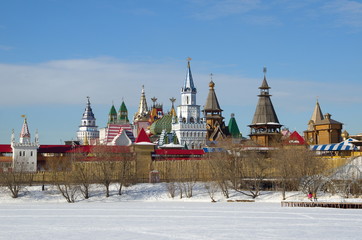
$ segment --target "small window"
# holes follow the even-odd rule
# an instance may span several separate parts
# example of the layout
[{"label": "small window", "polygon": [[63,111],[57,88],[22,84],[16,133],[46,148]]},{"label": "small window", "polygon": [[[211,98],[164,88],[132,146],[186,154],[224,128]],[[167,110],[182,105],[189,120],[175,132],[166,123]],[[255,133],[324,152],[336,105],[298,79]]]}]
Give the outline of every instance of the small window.
[{"label": "small window", "polygon": [[31,150],[30,155],[33,156],[33,151],[32,152]]},{"label": "small window", "polygon": [[20,156],[22,156],[22,152],[20,150],[19,155]]}]

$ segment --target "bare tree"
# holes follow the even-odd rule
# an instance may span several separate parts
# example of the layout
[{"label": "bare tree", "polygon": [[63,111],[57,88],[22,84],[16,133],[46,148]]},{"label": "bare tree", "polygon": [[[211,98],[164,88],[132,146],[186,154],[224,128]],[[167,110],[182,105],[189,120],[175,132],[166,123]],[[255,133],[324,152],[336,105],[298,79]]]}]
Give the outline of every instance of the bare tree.
[{"label": "bare tree", "polygon": [[208,181],[215,182],[218,184],[219,188],[223,195],[227,198],[229,198],[230,173],[230,167],[229,154],[225,151],[222,152],[210,153],[208,155],[209,172],[208,177]]},{"label": "bare tree", "polygon": [[120,149],[120,158],[117,164],[117,177],[119,186],[118,190],[118,194],[122,196],[122,190],[123,186],[126,186],[134,182],[135,178],[135,167],[134,169],[135,163],[135,155],[133,152],[129,152],[130,148],[122,148],[124,149]]},{"label": "bare tree", "polygon": [[259,197],[262,186],[263,181],[270,175],[268,175],[270,167],[270,160],[265,153],[258,151],[246,151],[242,153],[242,161],[244,166],[243,169],[244,173],[243,184],[240,186],[247,191],[239,191],[242,193],[253,198]]},{"label": "bare tree", "polygon": [[109,197],[110,195],[109,187],[112,182],[116,182],[117,177],[116,175],[117,163],[120,159],[119,152],[119,146],[112,146],[98,145],[93,148],[92,153],[94,157],[95,165],[95,177],[98,183],[104,185],[106,192],[106,197]]},{"label": "bare tree", "polygon": [[90,163],[86,162],[76,162],[74,163],[73,172],[75,181],[78,185],[79,186],[79,190],[85,199],[88,199],[90,196],[90,192],[91,184],[94,183],[94,180],[92,168]]},{"label": "bare tree", "polygon": [[66,200],[69,203],[74,203],[76,199],[79,188],[76,182],[74,175],[74,170],[72,172],[73,162],[70,156],[60,157],[56,157],[47,163],[49,168],[51,172],[52,180],[53,183],[57,188],[61,194]]},{"label": "bare tree", "polygon": [[213,181],[208,181],[207,183],[206,181],[204,186],[208,193],[210,197],[212,202],[216,202],[214,197],[216,192],[218,191],[219,187],[218,183]]},{"label": "bare tree", "polygon": [[[272,159],[271,164],[274,169],[274,177],[279,180],[280,185],[282,192],[282,199],[285,200],[286,199],[285,192],[288,190],[297,190],[299,185],[304,178],[322,173],[327,167],[326,163],[322,158],[318,158],[315,154],[304,146],[281,146],[276,149],[272,152]],[[309,191],[316,191],[316,189],[309,189]]]},{"label": "bare tree", "polygon": [[20,192],[26,185],[30,185],[32,182],[34,173],[30,172],[20,171],[9,171],[7,172],[1,172],[0,175],[0,184],[5,187],[10,191],[12,198],[18,198]]}]

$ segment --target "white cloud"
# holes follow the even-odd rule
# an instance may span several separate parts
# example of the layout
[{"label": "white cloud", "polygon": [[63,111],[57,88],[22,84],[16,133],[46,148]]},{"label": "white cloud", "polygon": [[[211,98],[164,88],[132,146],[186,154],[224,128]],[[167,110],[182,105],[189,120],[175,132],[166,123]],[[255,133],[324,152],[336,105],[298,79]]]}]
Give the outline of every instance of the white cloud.
[{"label": "white cloud", "polygon": [[[111,104],[112,99],[118,106],[123,97],[127,106],[136,108],[139,102],[141,86],[145,85],[146,96],[149,102],[151,97],[156,96],[159,102],[164,104],[165,112],[170,108],[169,98],[174,96],[177,100],[175,105],[179,104],[181,87],[184,81],[186,70],[186,63],[172,60],[166,63],[126,63],[110,58],[60,60],[30,65],[0,64],[0,77],[2,81],[2,93],[0,97],[0,105],[7,106],[49,104],[82,104],[86,96],[90,96],[93,104]],[[271,87],[272,100],[276,107],[281,111],[293,113],[300,112],[311,112],[317,95],[326,104],[335,105],[336,109],[343,106],[352,107],[362,102],[362,96],[358,93],[362,86],[349,85],[344,82],[329,84],[314,82],[309,80],[279,79],[275,76],[268,76],[268,82]],[[257,79],[215,72],[213,78],[215,84],[215,90],[222,108],[229,109],[234,112],[239,112],[241,116],[244,109],[255,109],[260,86],[262,79],[262,74]],[[201,64],[196,62],[191,64],[195,84],[198,90],[197,103],[203,107],[208,93],[209,73],[215,71],[206,63]],[[338,92],[338,99],[333,93]],[[230,113],[226,113],[227,118]]]},{"label": "white cloud", "polygon": [[335,18],[335,23],[339,26],[348,26],[360,28],[362,27],[362,3],[357,1],[345,0],[333,0],[335,1],[330,1],[323,6],[323,10],[330,14],[333,14]]},{"label": "white cloud", "polygon": [[[98,106],[96,116],[98,120],[106,119],[106,115],[100,112],[107,112],[113,100],[117,108],[123,97],[129,110],[137,109],[140,97],[141,86],[145,85],[146,96],[150,106],[150,98],[154,96],[158,98],[158,102],[164,104],[164,111],[167,112],[171,106],[169,98],[174,96],[177,100],[175,106],[180,105],[180,90],[184,81],[186,70],[186,63],[182,61],[169,60],[163,63],[127,63],[111,58],[95,58],[93,59],[82,59],[60,60],[28,65],[0,64],[0,79],[2,79],[2,94],[0,94],[0,105],[8,109],[12,106],[16,109],[26,110],[28,106],[52,105],[63,106],[63,110],[59,113],[62,117],[69,114],[64,111],[69,105],[78,106],[84,104],[86,96],[91,96],[92,106]],[[314,108],[315,100],[319,97],[323,112],[330,112],[336,120],[346,123],[352,122],[345,114],[346,112],[353,113],[353,119],[359,119],[358,112],[362,98],[359,92],[362,86],[355,84],[348,84],[348,81],[333,83],[316,82],[308,79],[281,79],[276,76],[268,75],[267,78],[272,96],[272,101],[281,123],[294,129],[304,130]],[[256,78],[215,72],[215,64],[192,61],[191,66],[196,87],[198,91],[197,102],[202,107],[205,103],[209,88],[210,72],[214,73],[215,90],[221,107],[225,110],[223,114],[227,123],[231,113],[235,113],[241,130],[247,135],[248,131],[247,125],[251,122],[258,99],[259,89],[263,77],[262,73]],[[360,132],[358,124],[352,123],[347,130],[353,132]],[[134,111],[129,111],[130,119],[134,115]],[[100,106],[106,106],[104,110],[99,110]]]},{"label": "white cloud", "polygon": [[261,0],[203,0],[197,1],[189,1],[194,8],[194,12],[192,16],[199,19],[207,20],[216,19],[222,17],[226,17],[231,15],[247,13],[255,9],[260,8]]}]

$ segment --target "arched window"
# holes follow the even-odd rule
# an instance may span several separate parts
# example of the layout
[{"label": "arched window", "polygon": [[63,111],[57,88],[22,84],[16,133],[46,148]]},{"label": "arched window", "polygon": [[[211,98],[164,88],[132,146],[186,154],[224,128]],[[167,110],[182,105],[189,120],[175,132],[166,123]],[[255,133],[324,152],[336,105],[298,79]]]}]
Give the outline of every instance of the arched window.
[{"label": "arched window", "polygon": [[190,123],[194,123],[194,118],[192,117],[190,117]]}]

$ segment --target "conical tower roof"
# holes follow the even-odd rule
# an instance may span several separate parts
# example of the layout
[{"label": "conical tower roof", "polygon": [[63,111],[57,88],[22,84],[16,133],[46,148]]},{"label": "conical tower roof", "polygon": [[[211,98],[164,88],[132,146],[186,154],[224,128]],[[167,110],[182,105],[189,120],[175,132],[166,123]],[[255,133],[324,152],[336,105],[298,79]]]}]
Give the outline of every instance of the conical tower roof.
[{"label": "conical tower roof", "polygon": [[120,121],[124,121],[128,123],[129,122],[128,115],[128,111],[126,106],[123,100],[122,103],[119,109],[119,119]]},{"label": "conical tower roof", "polygon": [[109,125],[111,123],[115,123],[115,122],[117,118],[117,114],[116,110],[114,106],[114,105],[113,103],[108,116],[108,121]]},{"label": "conical tower roof", "polygon": [[149,115],[147,104],[145,93],[144,86],[142,86],[141,96],[139,105],[138,112],[135,114],[134,119],[134,120],[138,121],[139,120],[144,120],[148,119],[148,113]]},{"label": "conical tower roof", "polygon": [[310,120],[313,120],[314,124],[317,124],[324,119],[320,106],[318,101],[317,99],[316,105],[313,112],[312,116]]},{"label": "conical tower roof", "polygon": [[24,120],[22,127],[22,130],[21,130],[19,142],[22,143],[30,144],[30,134],[28,126],[27,120],[25,116],[26,115],[22,115],[25,117]]},{"label": "conical tower roof", "polygon": [[258,88],[261,89],[270,89],[270,88],[267,82],[266,77],[264,74],[264,78],[262,83],[260,87]]},{"label": "conical tower roof", "polygon": [[122,103],[120,107],[119,111],[126,112],[128,111],[126,106],[123,100]]},{"label": "conical tower roof", "polygon": [[196,93],[197,91],[194,85],[194,83],[191,71],[190,62],[191,58],[188,58],[187,69],[186,77],[185,80],[183,88],[182,87],[182,92],[191,92]]},{"label": "conical tower roof", "polygon": [[238,127],[237,123],[234,116],[236,115],[232,114],[231,113],[231,117],[229,121],[228,128],[230,134],[233,138],[237,138],[241,137],[240,131]]},{"label": "conical tower roof", "polygon": [[[256,124],[260,124],[275,123],[279,124],[279,121],[277,116],[270,98],[269,91],[270,88],[267,83],[265,75],[262,84],[259,88],[261,92],[260,93],[258,102],[254,116],[252,121],[252,125]],[[266,70],[264,70],[264,74],[265,73]]]},{"label": "conical tower roof", "polygon": [[95,118],[92,110],[90,101],[90,97],[87,97],[87,104],[85,110],[83,114],[83,118],[81,119],[86,120],[95,120]]},{"label": "conical tower roof", "polygon": [[204,106],[204,110],[207,111],[222,111],[222,109],[220,107],[216,94],[214,89],[215,83],[211,80],[209,84],[210,89],[209,90],[208,96],[206,102]]},{"label": "conical tower roof", "polygon": [[110,110],[109,115],[117,115],[116,109],[115,108],[113,104],[112,105],[112,106]]}]

